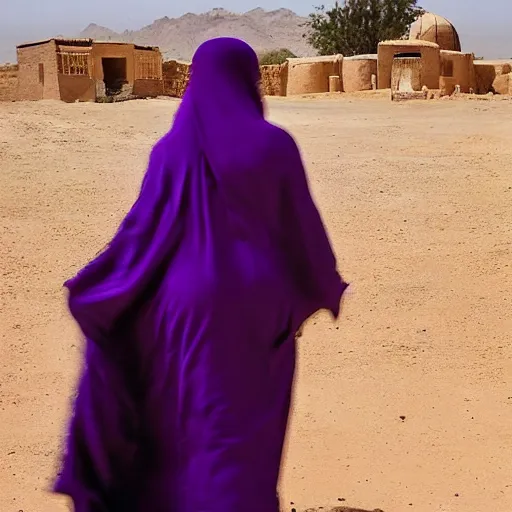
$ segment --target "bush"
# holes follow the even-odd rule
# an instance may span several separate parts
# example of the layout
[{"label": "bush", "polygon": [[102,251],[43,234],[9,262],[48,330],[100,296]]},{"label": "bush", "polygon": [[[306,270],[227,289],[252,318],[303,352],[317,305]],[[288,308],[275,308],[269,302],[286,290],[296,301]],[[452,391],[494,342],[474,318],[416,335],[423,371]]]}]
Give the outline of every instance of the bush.
[{"label": "bush", "polygon": [[288,58],[296,58],[296,55],[291,52],[290,50],[286,49],[279,49],[277,50],[270,51],[260,56],[259,60],[261,65],[280,65],[285,63]]}]

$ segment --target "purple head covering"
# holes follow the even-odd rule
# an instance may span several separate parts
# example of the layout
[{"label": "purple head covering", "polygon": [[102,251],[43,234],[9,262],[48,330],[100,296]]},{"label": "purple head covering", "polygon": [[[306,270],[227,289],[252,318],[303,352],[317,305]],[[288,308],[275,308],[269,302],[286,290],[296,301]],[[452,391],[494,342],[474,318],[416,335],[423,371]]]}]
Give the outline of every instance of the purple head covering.
[{"label": "purple head covering", "polygon": [[67,283],[70,310],[86,336],[100,344],[109,341],[123,317],[143,300],[146,291],[154,279],[162,276],[166,268],[173,265],[173,259],[184,237],[187,216],[196,216],[199,205],[195,204],[190,189],[194,173],[205,172],[229,212],[229,223],[234,237],[237,233],[249,238],[265,231],[275,243],[286,268],[296,314],[294,320],[295,328],[317,309],[326,308],[337,316],[341,294],[345,287],[336,270],[336,262],[319,215],[310,195],[300,155],[295,142],[286,132],[264,120],[262,101],[258,91],[259,71],[257,56],[245,42],[229,38],[218,38],[203,44],[197,51],[193,59],[190,82],[172,128],[154,147],[138,198],[106,250]]}]

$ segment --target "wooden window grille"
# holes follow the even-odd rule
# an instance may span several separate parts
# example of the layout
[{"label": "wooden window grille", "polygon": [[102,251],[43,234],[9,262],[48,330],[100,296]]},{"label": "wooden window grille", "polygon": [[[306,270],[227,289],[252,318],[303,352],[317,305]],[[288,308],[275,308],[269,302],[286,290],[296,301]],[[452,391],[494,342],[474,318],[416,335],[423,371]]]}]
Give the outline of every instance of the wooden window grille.
[{"label": "wooden window grille", "polygon": [[148,52],[148,54],[138,54],[136,58],[136,79],[144,79],[157,80],[162,78],[162,74],[161,61],[159,55],[155,55],[154,52]]},{"label": "wooden window grille", "polygon": [[89,53],[71,52],[60,52],[58,55],[58,70],[60,74],[80,76],[89,76]]}]

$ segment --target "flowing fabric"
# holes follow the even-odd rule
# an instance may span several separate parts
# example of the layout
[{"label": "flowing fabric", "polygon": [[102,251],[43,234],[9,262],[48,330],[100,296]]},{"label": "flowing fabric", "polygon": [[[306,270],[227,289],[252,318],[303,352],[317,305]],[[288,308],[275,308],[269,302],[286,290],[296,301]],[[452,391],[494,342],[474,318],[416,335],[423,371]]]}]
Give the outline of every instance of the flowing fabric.
[{"label": "flowing fabric", "polygon": [[315,311],[328,308],[337,317],[341,296],[345,288],[320,217],[311,198],[299,151],[291,135],[265,121],[258,89],[259,71],[257,57],[250,47],[237,39],[222,38],[203,43],[194,56],[191,81],[171,129],[154,147],[139,196],[106,250],[67,283],[70,311],[86,337],[85,363],[70,425],[63,465],[54,490],[71,497],[77,512],[278,512],[276,491],[295,368],[295,331]]}]

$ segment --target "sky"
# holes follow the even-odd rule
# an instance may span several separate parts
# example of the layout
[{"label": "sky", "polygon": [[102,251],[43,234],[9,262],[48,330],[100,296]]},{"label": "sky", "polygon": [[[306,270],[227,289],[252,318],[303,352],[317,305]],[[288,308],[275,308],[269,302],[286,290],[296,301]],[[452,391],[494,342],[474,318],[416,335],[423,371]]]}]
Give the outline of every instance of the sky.
[{"label": "sky", "polygon": [[[61,0],[0,0],[0,61],[14,60],[16,43],[58,35],[76,35],[91,22],[119,31],[140,28],[163,16],[177,17],[189,12],[201,13],[216,7],[221,7],[236,12],[244,12],[260,6],[269,10],[282,7],[289,8],[302,15],[306,15],[314,10],[314,6],[322,3],[329,6],[335,3],[328,0],[190,0],[183,1],[169,0],[89,0],[85,1]],[[419,0],[419,4],[425,9],[448,18],[458,30],[464,50],[471,51],[486,58],[512,58],[512,37],[507,22],[512,16],[512,0]]]}]

